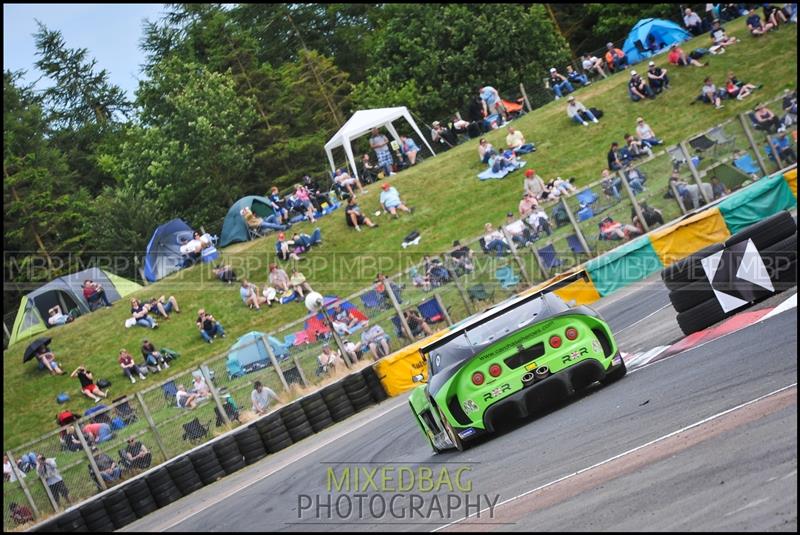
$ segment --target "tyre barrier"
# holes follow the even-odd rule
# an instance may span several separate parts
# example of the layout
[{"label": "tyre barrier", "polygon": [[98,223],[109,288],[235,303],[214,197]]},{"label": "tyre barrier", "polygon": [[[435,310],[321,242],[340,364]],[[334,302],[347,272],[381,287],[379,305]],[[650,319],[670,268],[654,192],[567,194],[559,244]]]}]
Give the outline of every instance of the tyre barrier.
[{"label": "tyre barrier", "polygon": [[188,456],[194,468],[204,485],[208,485],[225,476],[226,474],[217,457],[213,449],[212,445],[208,445],[200,449],[189,454]]},{"label": "tyre barrier", "polygon": [[348,376],[342,381],[343,386],[356,412],[360,411],[374,403],[373,399],[370,393],[364,378],[359,372]]},{"label": "tyre barrier", "polygon": [[[113,525],[113,529],[118,529],[136,520],[137,517],[126,494],[122,489],[118,489],[105,496],[102,502]],[[90,531],[102,531],[93,529],[90,527]],[[89,524],[87,517],[87,526]]]},{"label": "tyre barrier", "polygon": [[57,521],[56,524],[59,530],[64,532],[83,531],[88,531],[88,528],[79,509],[75,509],[60,516]]},{"label": "tyre barrier", "polygon": [[361,371],[361,374],[364,378],[369,390],[370,394],[375,402],[379,403],[387,399],[388,396],[373,366],[368,366]]},{"label": "tyre barrier", "polygon": [[276,411],[263,418],[255,422],[253,425],[259,433],[266,448],[269,453],[275,453],[291,445],[293,441],[280,415]]},{"label": "tyre barrier", "polygon": [[167,470],[170,476],[181,493],[185,496],[203,487],[204,485],[193,465],[191,461],[188,457],[184,456],[179,458],[174,462],[167,465]]},{"label": "tyre barrier", "polygon": [[317,392],[303,398],[300,403],[304,413],[314,432],[318,432],[334,424],[334,422],[327,406],[320,393]]},{"label": "tyre barrier", "polygon": [[300,403],[295,402],[282,408],[278,412],[293,442],[297,442],[312,435],[314,432],[303,411]]},{"label": "tyre barrier", "polygon": [[233,434],[239,450],[242,454],[247,465],[252,464],[267,456],[267,451],[264,443],[258,431],[252,427],[247,427]]},{"label": "tyre barrier", "polygon": [[159,468],[145,476],[145,480],[150,490],[152,496],[159,508],[163,507],[178,500],[184,496],[182,494],[175,484],[166,468]]},{"label": "tyre barrier", "polygon": [[[718,297],[718,292],[725,294],[729,292],[735,297],[754,303],[797,284],[797,224],[787,211],[783,211],[752,225],[731,236],[726,242],[707,247],[665,268],[661,274],[664,284],[670,289],[669,298],[677,314],[676,321],[686,335],[702,330],[740,311],[742,307],[725,310]],[[743,242],[748,240],[755,246],[774,292],[764,286],[738,276],[739,269],[728,266],[722,277],[729,278],[732,271],[738,275],[731,281],[715,279],[714,289],[702,265],[702,259],[736,246],[741,255]],[[740,262],[754,263],[759,261],[756,256],[736,256]],[[760,266],[756,265],[746,271],[750,273],[760,273]],[[737,261],[731,255],[729,262]]]},{"label": "tyre barrier", "polygon": [[342,421],[351,416],[356,412],[346,393],[340,381],[323,388],[320,392],[322,399],[324,400],[334,422]]},{"label": "tyre barrier", "polygon": [[226,475],[228,475],[245,467],[246,465],[243,454],[239,450],[236,440],[233,436],[227,436],[213,444],[213,449]]},{"label": "tyre barrier", "polygon": [[79,507],[78,511],[82,517],[88,531],[101,531],[108,532],[113,531],[115,527],[107,511],[103,501],[96,500]]},{"label": "tyre barrier", "polygon": [[153,498],[146,481],[142,478],[125,485],[122,489],[128,498],[132,509],[137,517],[141,518],[154,511],[158,508]]}]

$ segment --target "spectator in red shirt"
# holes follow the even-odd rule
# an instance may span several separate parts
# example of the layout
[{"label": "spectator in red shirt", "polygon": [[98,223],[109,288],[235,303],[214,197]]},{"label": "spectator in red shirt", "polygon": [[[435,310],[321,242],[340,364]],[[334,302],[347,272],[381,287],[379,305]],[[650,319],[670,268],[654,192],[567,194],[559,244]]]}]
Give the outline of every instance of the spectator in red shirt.
[{"label": "spectator in red shirt", "polygon": [[83,288],[83,294],[90,308],[94,308],[95,304],[100,301],[107,307],[111,307],[112,305],[109,301],[102,286],[98,283],[88,279],[84,281]]},{"label": "spectator in red shirt", "polygon": [[688,56],[677,44],[672,44],[668,56],[668,61],[672,64],[679,66],[688,66],[690,65],[700,67],[708,66],[708,61],[704,64]]},{"label": "spectator in red shirt", "polygon": [[135,363],[132,356],[124,349],[120,350],[118,360],[122,369],[124,374],[131,380],[131,383],[137,383],[133,375],[138,374],[141,380],[147,379],[146,378],[142,371]]}]

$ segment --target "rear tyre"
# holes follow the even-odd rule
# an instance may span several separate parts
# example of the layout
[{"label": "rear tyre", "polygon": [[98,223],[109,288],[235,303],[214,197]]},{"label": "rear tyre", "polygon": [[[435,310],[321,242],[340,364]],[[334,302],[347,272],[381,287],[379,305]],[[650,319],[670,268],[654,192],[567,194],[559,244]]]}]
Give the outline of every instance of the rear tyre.
[{"label": "rear tyre", "polygon": [[[448,421],[442,412],[437,406],[438,411],[440,420],[444,429],[448,436],[451,442],[458,451],[463,452],[465,448],[463,441],[458,435]],[[434,450],[436,449],[434,446]]]},{"label": "rear tyre", "polygon": [[604,385],[608,385],[613,383],[619,380],[624,377],[627,373],[627,369],[623,360],[620,366],[610,372],[608,372],[604,378],[600,382]]}]

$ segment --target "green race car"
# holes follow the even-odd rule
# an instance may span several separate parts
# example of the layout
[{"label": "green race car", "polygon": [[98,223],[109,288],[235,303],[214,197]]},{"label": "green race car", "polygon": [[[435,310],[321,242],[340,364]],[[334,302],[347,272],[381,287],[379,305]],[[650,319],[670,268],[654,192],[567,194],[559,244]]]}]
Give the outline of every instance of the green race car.
[{"label": "green race car", "polygon": [[453,327],[451,332],[419,349],[427,361],[428,383],[417,387],[410,396],[409,403],[417,421],[435,453],[450,448],[464,449],[465,442],[494,429],[493,422],[498,416],[511,412],[523,418],[545,403],[562,398],[597,381],[607,384],[624,377],[626,369],[609,326],[596,312],[585,306],[571,308],[552,292],[576,280],[582,274],[576,274],[536,293],[511,299]]}]

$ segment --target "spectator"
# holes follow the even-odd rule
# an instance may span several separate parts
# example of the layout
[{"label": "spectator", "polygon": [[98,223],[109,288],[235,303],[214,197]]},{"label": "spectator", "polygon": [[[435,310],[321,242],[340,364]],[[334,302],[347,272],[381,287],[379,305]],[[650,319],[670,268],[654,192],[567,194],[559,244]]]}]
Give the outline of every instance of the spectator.
[{"label": "spectator", "polygon": [[595,123],[599,122],[595,115],[580,102],[575,99],[571,94],[568,98],[568,104],[566,110],[568,116],[575,122],[584,126],[588,126],[588,121]]},{"label": "spectator", "polygon": [[442,126],[439,121],[435,121],[432,123],[431,138],[434,143],[441,143],[450,148],[456,144],[456,140],[448,128]]},{"label": "spectator", "polygon": [[136,322],[136,324],[145,327],[154,329],[158,327],[156,321],[148,315],[150,310],[150,304],[140,302],[138,298],[131,298],[131,313],[133,318]]},{"label": "spectator", "polygon": [[713,200],[716,200],[730,193],[730,191],[727,186],[721,183],[718,177],[715,176],[711,178],[711,184],[713,196]]},{"label": "spectator", "polygon": [[626,178],[630,187],[635,196],[645,191],[644,185],[644,179],[639,171],[635,168],[629,165],[624,170]]},{"label": "spectator", "polygon": [[579,73],[573,69],[572,65],[566,65],[566,76],[571,84],[579,83],[583,86],[587,86],[591,84],[587,76]]},{"label": "spectator", "polygon": [[62,442],[64,447],[69,451],[79,451],[83,449],[82,443],[81,443],[76,430],[75,426],[72,425],[67,428],[66,433],[64,433]]},{"label": "spectator", "polygon": [[703,22],[701,18],[693,11],[689,8],[686,8],[684,12],[684,16],[683,18],[685,26],[689,32],[696,36],[697,36],[703,33]]},{"label": "spectator", "polygon": [[[375,290],[383,296],[384,300],[384,306],[388,307],[391,306],[391,298],[389,294],[389,289],[387,289],[387,277],[382,273],[378,273],[375,280]],[[393,282],[389,282],[389,286],[396,299],[400,304],[402,301],[400,294],[402,289]]]},{"label": "spectator", "polygon": [[515,220],[513,212],[507,212],[506,221],[504,228],[515,244],[519,247],[523,247],[533,242],[533,237],[531,231],[522,219]]},{"label": "spectator", "polygon": [[628,66],[628,59],[624,52],[620,48],[615,48],[612,42],[608,42],[606,46],[607,50],[605,56],[605,60],[611,72],[616,72]]},{"label": "spectator", "polygon": [[535,170],[529,168],[525,173],[525,177],[523,185],[524,192],[531,194],[535,200],[538,200],[544,198],[545,190],[545,185],[541,177],[537,175]]},{"label": "spectator", "polygon": [[751,93],[759,87],[752,84],[742,82],[738,80],[732,71],[729,70],[726,81],[726,87],[725,87],[728,98],[735,98],[738,100],[742,100],[751,94]]},{"label": "spectator", "polygon": [[498,153],[493,147],[484,137],[479,140],[478,153],[479,151],[479,157],[482,163],[487,164],[492,157]]},{"label": "spectator", "polygon": [[193,393],[188,393],[183,385],[178,385],[176,393],[176,402],[178,407],[183,408],[192,409],[196,408],[198,401],[198,395]]},{"label": "spectator", "polygon": [[305,277],[299,270],[296,266],[292,271],[292,274],[290,280],[290,284],[293,290],[298,294],[300,298],[303,298],[305,295],[304,291],[310,293],[314,291],[310,286]]},{"label": "spectator", "polygon": [[265,285],[262,291],[262,295],[268,307],[272,307],[273,302],[280,302],[277,294],[277,290],[269,284],[265,284]]},{"label": "spectator", "polygon": [[212,344],[214,336],[219,336],[224,339],[226,336],[222,325],[210,313],[206,313],[205,309],[198,309],[198,317],[196,321],[196,325],[200,332],[201,336],[207,343]]},{"label": "spectator", "polygon": [[526,222],[531,229],[532,235],[531,241],[537,240],[542,232],[546,233],[548,236],[552,235],[552,229],[545,211],[541,207],[537,207],[527,217]]},{"label": "spectator", "polygon": [[646,41],[646,49],[653,55],[657,54],[666,47],[666,44],[660,41],[657,41],[654,34],[649,34]]},{"label": "spectator", "polygon": [[564,93],[570,93],[575,90],[567,78],[562,75],[554,68],[550,68],[549,79],[550,87],[554,92],[556,100],[560,99]]},{"label": "spectator", "polygon": [[451,120],[451,123],[453,127],[453,131],[457,139],[459,135],[465,135],[470,138],[469,133],[470,122],[467,121],[460,118],[456,115],[454,115]]},{"label": "spectator", "polygon": [[270,264],[269,267],[268,283],[279,291],[285,292],[290,291],[289,278],[285,271],[275,264]]},{"label": "spectator", "polygon": [[412,213],[413,209],[405,205],[401,200],[397,189],[388,183],[384,183],[382,186],[382,191],[380,195],[380,203],[386,212],[390,213],[394,219],[400,218],[397,212],[398,209],[407,213]]},{"label": "spectator", "polygon": [[575,177],[572,177],[568,180],[564,180],[560,177],[556,177],[552,182],[553,190],[559,191],[558,196],[565,195],[569,195],[573,194],[577,192],[577,188],[573,184],[575,180]]},{"label": "spectator", "polygon": [[[370,143],[371,148],[375,151],[379,165],[384,171],[386,177],[396,174],[392,172],[393,160],[389,146],[389,141],[387,137],[379,132],[378,128],[373,128],[371,132]],[[364,193],[359,185],[359,189],[362,194]]]},{"label": "spectator", "polygon": [[152,462],[152,455],[148,448],[140,441],[135,438],[135,436],[130,436],[127,440],[127,445],[121,452],[123,465],[130,469],[138,469],[143,470],[149,468]]},{"label": "spectator", "polygon": [[142,340],[141,352],[145,359],[145,363],[149,366],[155,367],[157,371],[161,371],[162,364],[165,370],[169,368],[167,360],[155,347],[153,343],[147,339]]},{"label": "spectator", "polygon": [[59,366],[55,359],[54,353],[46,346],[42,345],[37,349],[35,357],[40,364],[44,369],[48,370],[51,375],[62,375],[64,372]]},{"label": "spectator", "polygon": [[183,267],[189,267],[199,260],[201,259],[202,250],[211,246],[212,244],[212,239],[210,235],[206,234],[201,236],[199,232],[195,231],[194,230],[192,239],[180,246],[179,251],[186,256],[183,263]]},{"label": "spectator", "polygon": [[132,356],[125,349],[121,349],[119,353],[118,361],[122,369],[125,376],[129,378],[133,385],[137,382],[133,375],[139,375],[140,379],[144,380],[146,377],[140,368],[136,365]]},{"label": "spectator", "polygon": [[200,372],[194,372],[192,375],[193,379],[191,391],[199,397],[197,398],[208,398],[211,394],[210,389],[203,376]]},{"label": "spectator", "polygon": [[342,307],[340,303],[336,303],[331,314],[333,322],[339,323],[342,327],[341,331],[345,334],[351,334],[352,330],[359,326],[360,320],[353,315],[348,309]]},{"label": "spectator", "polygon": [[664,142],[657,137],[650,126],[646,123],[642,117],[638,117],[636,130],[638,139],[646,146],[651,147],[662,144]]},{"label": "spectator", "polygon": [[83,364],[74,370],[69,377],[77,377],[80,383],[82,393],[96,402],[100,401],[100,398],[104,398],[107,397],[107,393],[99,389],[94,383],[91,371],[87,370]]},{"label": "spectator", "polygon": [[355,195],[352,188],[353,184],[357,186],[360,194],[364,194],[367,191],[363,189],[362,184],[358,178],[351,177],[342,167],[335,172],[334,181],[337,185],[346,190],[351,197]]},{"label": "spectator", "polygon": [[509,149],[513,150],[515,155],[529,153],[535,151],[534,145],[526,142],[525,138],[521,131],[517,130],[512,126],[508,126],[508,133],[506,137],[506,144]]},{"label": "spectator", "polygon": [[771,133],[777,132],[781,125],[780,119],[768,108],[763,104],[759,104],[756,108],[754,116],[760,128]]},{"label": "spectator", "polygon": [[8,456],[4,454],[4,467],[3,465],[4,473],[4,482],[13,482],[18,480],[13,469],[12,464]]},{"label": "spectator", "polygon": [[704,81],[704,85],[701,91],[700,98],[703,102],[713,104],[716,109],[722,109],[724,106],[721,101],[723,95],[725,94],[725,90],[719,89],[714,85],[711,77],[706,77]]},{"label": "spectator", "polygon": [[710,33],[712,44],[716,46],[721,46],[723,47],[732,45],[738,42],[737,38],[726,34],[725,29],[721,25],[719,19],[715,19],[712,23],[712,28]]},{"label": "spectator", "polygon": [[350,361],[354,363],[361,359],[362,353],[362,346],[361,342],[355,343],[346,339],[341,342],[343,342],[343,346],[345,353],[350,357]]},{"label": "spectator", "polygon": [[672,44],[668,56],[669,63],[682,67],[692,65],[692,66],[701,67],[708,66],[708,61],[704,64],[695,59],[690,57],[676,44]]},{"label": "spectator", "polygon": [[512,171],[516,169],[520,166],[513,151],[508,150],[501,154],[496,154],[489,158],[489,167],[493,173],[499,173],[507,170]]},{"label": "spectator", "polygon": [[608,77],[603,67],[603,60],[594,56],[589,54],[582,55],[582,66],[585,71],[588,72],[594,71],[601,75],[604,78]]},{"label": "spectator", "polygon": [[376,228],[379,226],[374,223],[367,217],[362,214],[360,208],[353,197],[348,199],[348,203],[345,209],[346,222],[348,226],[353,227],[359,232],[361,231],[361,225],[367,224],[366,225],[371,228]]},{"label": "spectator", "polygon": [[295,232],[292,237],[290,244],[295,248],[294,251],[297,255],[306,252],[314,246],[322,243],[321,234],[321,228],[315,228],[311,235]]},{"label": "spectator", "polygon": [[518,206],[520,217],[524,218],[528,216],[538,205],[538,201],[533,194],[529,192],[525,192]]},{"label": "spectator", "polygon": [[[670,184],[675,186],[685,205],[689,206],[693,209],[697,209],[700,205],[705,203],[700,187],[696,184],[689,184],[680,178],[679,172],[673,170],[670,180]],[[703,191],[709,198],[713,198],[713,190],[710,184],[702,183]]]},{"label": "spectator", "polygon": [[341,364],[342,358],[338,350],[333,350],[326,342],[322,347],[322,351],[320,355],[318,355],[318,360],[319,370],[318,375],[324,373],[329,373],[334,371],[337,365]]},{"label": "spectator", "polygon": [[60,305],[56,305],[48,310],[49,317],[48,318],[48,324],[52,326],[61,325],[74,321],[75,318],[70,314],[64,314],[61,309]]},{"label": "spectator", "polygon": [[628,151],[633,158],[648,157],[654,156],[650,147],[650,146],[639,141],[627,132],[624,137]]},{"label": "spectator", "polygon": [[69,496],[69,491],[64,482],[58,470],[55,458],[46,458],[43,454],[38,454],[36,468],[39,477],[43,479],[50,489],[52,495],[60,507],[60,498],[63,497],[68,503],[72,503]]},{"label": "spectator", "polygon": [[362,347],[368,347],[373,355],[373,360],[377,361],[380,357],[378,351],[378,347],[382,348],[384,356],[390,354],[389,337],[381,327],[377,324],[370,326],[368,319],[364,324],[361,340]]},{"label": "spectator", "polygon": [[[644,219],[648,226],[652,229],[664,224],[663,214],[660,210],[650,207],[646,201],[640,201],[640,210]],[[632,205],[631,210],[631,216],[633,225],[635,226],[640,234],[645,234],[645,228],[638,216],[634,207]]]},{"label": "spectator", "polygon": [[323,203],[328,203],[330,199],[328,193],[322,190],[316,181],[312,179],[309,175],[304,175],[302,179],[302,185],[309,194],[309,198],[315,210],[322,211],[323,209]]},{"label": "spectator", "polygon": [[[281,232],[277,235],[276,245],[275,243],[276,254],[279,259],[285,261],[292,260],[299,261],[300,258],[292,240],[286,240],[285,233]],[[302,253],[303,247],[298,247]]]},{"label": "spectator", "polygon": [[106,482],[114,482],[120,479],[121,475],[121,469],[112,458],[105,453],[99,450],[96,446],[92,446],[91,450],[97,467],[103,480]]},{"label": "spectator", "polygon": [[260,310],[261,309],[260,305],[266,303],[266,298],[261,295],[260,294],[256,285],[250,282],[247,279],[243,279],[241,283],[240,292],[240,296],[244,304],[248,305],[250,309]]},{"label": "spectator", "polygon": [[424,334],[428,336],[432,334],[432,330],[428,324],[416,309],[408,309],[403,312],[405,320],[408,325],[411,332],[412,336],[416,337],[420,334]]},{"label": "spectator", "polygon": [[779,128],[777,137],[773,138],[772,142],[778,154],[778,156],[784,165],[796,163],[797,159],[796,154],[791,145],[791,141],[788,136],[785,127]]},{"label": "spectator", "polygon": [[251,394],[252,410],[258,415],[262,415],[268,413],[268,408],[272,400],[277,400],[278,398],[277,394],[271,389],[262,385],[261,381],[255,381],[253,390]]},{"label": "spectator", "polygon": [[316,211],[311,200],[311,192],[303,184],[294,184],[295,191],[294,195],[295,201],[295,210],[303,214],[312,224],[316,222],[315,215]]},{"label": "spectator", "polygon": [[154,298],[149,300],[149,310],[154,311],[165,319],[169,319],[169,313],[174,310],[176,313],[180,313],[180,309],[177,302],[176,297],[170,296],[167,300],[163,294],[158,299]]},{"label": "spectator", "polygon": [[656,94],[660,94],[663,89],[670,89],[669,83],[669,79],[667,75],[667,70],[657,66],[653,61],[650,61],[648,67],[647,75],[649,84],[650,86]]},{"label": "spectator", "polygon": [[366,184],[373,183],[377,181],[379,177],[379,168],[373,164],[371,162],[368,154],[363,154],[361,161],[361,165],[360,174]]},{"label": "spectator", "polygon": [[622,185],[621,178],[612,175],[608,169],[604,169],[602,173],[601,188],[602,186],[604,192],[618,201],[621,200],[619,190]]},{"label": "spectator", "polygon": [[83,282],[83,294],[91,310],[94,305],[100,302],[107,307],[111,307],[112,305],[109,301],[102,286],[98,283],[88,279]]},{"label": "spectator", "polygon": [[286,205],[286,201],[280,196],[278,188],[275,186],[271,186],[270,194],[266,196],[270,201],[272,210],[278,217],[278,223],[291,227],[289,211]]},{"label": "spectator", "polygon": [[420,150],[413,139],[404,135],[400,135],[400,146],[401,152],[408,160],[408,164],[413,166],[416,162],[416,158],[419,151]]},{"label": "spectator", "polygon": [[629,240],[642,234],[635,226],[625,224],[615,221],[610,217],[605,217],[599,224],[601,238],[607,240]]},{"label": "spectator", "polygon": [[88,440],[90,444],[94,444],[106,442],[112,440],[114,437],[110,425],[107,423],[93,422],[85,425],[82,429],[83,433]]},{"label": "spectator", "polygon": [[627,159],[620,154],[619,145],[617,142],[612,142],[610,149],[607,155],[607,160],[609,169],[616,171],[622,169],[624,165],[628,163]]},{"label": "spectator", "polygon": [[631,70],[631,76],[628,85],[628,89],[629,95],[632,101],[636,102],[645,98],[655,98],[655,94],[648,84],[641,77],[635,70]]},{"label": "spectator", "polygon": [[498,230],[494,230],[492,223],[486,223],[484,227],[485,231],[484,238],[485,245],[487,252],[494,252],[497,257],[503,256],[508,253],[510,249],[504,235]]},{"label": "spectator", "polygon": [[786,23],[788,19],[782,9],[772,4],[766,3],[763,6],[763,11],[765,22],[772,25],[773,29],[777,29],[780,23]]},{"label": "spectator", "polygon": [[17,525],[23,525],[27,523],[36,521],[34,515],[28,507],[20,505],[15,502],[10,502],[9,509],[11,518],[15,523]]},{"label": "spectator", "polygon": [[474,252],[467,246],[462,246],[459,240],[454,240],[453,245],[453,249],[450,254],[456,272],[461,271],[461,274],[473,272],[474,268]]},{"label": "spectator", "polygon": [[768,31],[774,29],[774,25],[770,22],[762,23],[760,18],[755,11],[755,8],[751,8],[746,19],[746,24],[751,34],[756,37],[764,34]]},{"label": "spectator", "polygon": [[231,266],[227,265],[220,264],[213,268],[212,267],[212,272],[216,278],[223,282],[230,284],[237,279],[235,272]]},{"label": "spectator", "polygon": [[[483,116],[487,118],[492,115],[498,115],[502,120],[504,122],[508,120],[507,116],[507,112],[504,106],[497,90],[491,86],[486,86],[479,88],[478,92],[482,101],[483,112]],[[497,122],[497,126],[502,126],[500,118]]]},{"label": "spectator", "polygon": [[274,213],[266,218],[262,218],[255,215],[249,207],[245,207],[240,210],[240,214],[244,219],[248,227],[253,229],[257,229],[263,232],[269,230],[286,230],[288,225],[279,223],[278,216]]}]

